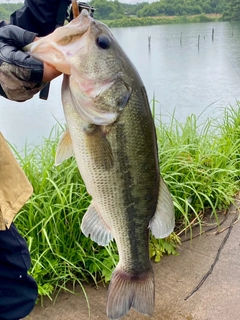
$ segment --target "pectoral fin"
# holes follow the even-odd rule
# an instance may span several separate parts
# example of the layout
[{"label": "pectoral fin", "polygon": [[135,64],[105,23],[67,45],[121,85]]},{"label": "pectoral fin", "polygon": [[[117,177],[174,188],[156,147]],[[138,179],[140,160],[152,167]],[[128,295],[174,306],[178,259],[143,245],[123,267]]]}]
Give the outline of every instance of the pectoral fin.
[{"label": "pectoral fin", "polygon": [[107,225],[100,214],[101,213],[98,213],[93,203],[92,202],[87,211],[83,217],[81,225],[81,229],[84,235],[87,237],[90,235],[90,238],[94,241],[99,245],[106,246],[113,238],[110,228]]},{"label": "pectoral fin", "polygon": [[55,159],[55,166],[57,166],[61,164],[64,160],[66,160],[74,155],[71,137],[69,132],[70,131],[66,130],[60,140],[57,147]]},{"label": "pectoral fin", "polygon": [[168,236],[173,230],[175,225],[175,216],[173,203],[171,195],[165,183],[162,178],[161,176],[160,178],[160,188],[159,193],[158,202],[155,214],[151,220],[150,221],[149,226],[153,235],[157,238],[164,238]]},{"label": "pectoral fin", "polygon": [[97,167],[99,167],[104,170],[109,170],[112,168],[113,164],[113,156],[111,147],[105,135],[101,130],[100,127],[93,124],[88,124],[85,129],[85,132],[86,144],[88,148],[88,152],[94,163]]}]

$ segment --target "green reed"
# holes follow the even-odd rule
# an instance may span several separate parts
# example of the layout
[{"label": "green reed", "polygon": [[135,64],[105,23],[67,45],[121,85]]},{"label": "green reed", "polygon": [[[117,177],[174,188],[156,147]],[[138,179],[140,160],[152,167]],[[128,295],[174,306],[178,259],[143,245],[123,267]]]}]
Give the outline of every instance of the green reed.
[{"label": "green reed", "polygon": [[218,210],[226,209],[233,201],[235,195],[238,191],[240,186],[239,181],[240,173],[239,168],[240,134],[240,130],[237,124],[240,122],[240,115],[239,106],[237,103],[236,107],[230,107],[225,109],[223,113],[222,121],[211,119],[207,119],[204,124],[199,124],[196,115],[189,116],[184,123],[178,122],[173,116],[169,124],[163,124],[162,120],[157,121],[157,130],[161,171],[173,197],[176,215],[176,220],[182,220],[184,226],[190,226],[191,220],[196,219],[201,228],[201,222],[205,212],[211,211],[211,215],[218,221]]}]

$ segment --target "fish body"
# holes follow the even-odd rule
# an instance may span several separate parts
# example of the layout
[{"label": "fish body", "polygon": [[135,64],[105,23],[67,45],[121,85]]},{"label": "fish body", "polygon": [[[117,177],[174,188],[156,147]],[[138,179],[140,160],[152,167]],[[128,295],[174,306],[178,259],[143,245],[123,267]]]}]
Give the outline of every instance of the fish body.
[{"label": "fish body", "polygon": [[[82,177],[88,192],[92,197],[92,202],[83,218],[81,226],[82,232],[100,245],[106,245],[115,238],[119,254],[119,262],[113,273],[108,292],[107,314],[110,319],[118,319],[125,315],[131,307],[144,314],[151,316],[154,310],[154,275],[149,256],[149,229],[158,238],[164,238],[172,232],[174,227],[174,211],[171,196],[160,174],[156,134],[145,88],[137,71],[117,42],[108,27],[90,17],[84,9],[80,16],[70,23],[67,30],[68,38],[64,37],[66,27],[59,28],[61,36],[57,41],[54,33],[41,43],[34,43],[32,48],[28,48],[33,55],[53,65],[65,74],[62,87],[62,101],[68,129],[59,143],[56,158],[57,165],[74,154]],[[57,55],[62,58],[59,65],[51,55],[51,47],[58,51]],[[72,32],[68,32],[72,25]],[[44,47],[49,48],[46,53]]]}]

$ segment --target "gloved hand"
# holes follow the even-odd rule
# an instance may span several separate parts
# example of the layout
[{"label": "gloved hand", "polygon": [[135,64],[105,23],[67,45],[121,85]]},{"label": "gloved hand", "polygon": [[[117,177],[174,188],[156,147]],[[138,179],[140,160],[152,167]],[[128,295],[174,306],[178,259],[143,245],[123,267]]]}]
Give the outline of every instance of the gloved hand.
[{"label": "gloved hand", "polygon": [[18,101],[24,101],[30,99],[46,85],[46,83],[42,82],[43,76],[43,62],[31,57],[28,53],[21,51],[24,46],[34,41],[36,34],[25,30],[19,27],[12,25],[6,25],[0,29],[0,95],[11,100]]}]

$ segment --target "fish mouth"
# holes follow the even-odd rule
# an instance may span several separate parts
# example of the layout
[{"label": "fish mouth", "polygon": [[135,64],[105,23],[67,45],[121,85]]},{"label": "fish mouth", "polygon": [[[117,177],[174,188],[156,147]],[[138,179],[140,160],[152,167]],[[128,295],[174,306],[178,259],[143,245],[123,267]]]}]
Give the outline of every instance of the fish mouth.
[{"label": "fish mouth", "polygon": [[[28,51],[31,55],[40,60],[52,66],[62,73],[70,75],[71,73],[71,67],[69,59],[79,50],[84,50],[87,41],[83,40],[84,35],[89,33],[91,24],[94,20],[90,15],[86,9],[83,9],[79,16],[74,19],[69,23],[62,27],[55,29],[53,33],[38,40],[31,43],[23,48],[23,51]],[[76,44],[74,48],[72,44]]]},{"label": "fish mouth", "polygon": [[93,17],[90,16],[89,12],[85,9],[83,9],[80,14],[81,23],[85,23],[85,19],[88,24],[89,22],[89,20],[94,20]]}]

